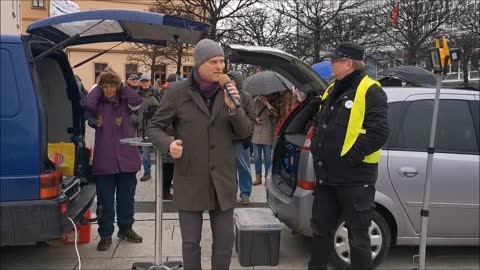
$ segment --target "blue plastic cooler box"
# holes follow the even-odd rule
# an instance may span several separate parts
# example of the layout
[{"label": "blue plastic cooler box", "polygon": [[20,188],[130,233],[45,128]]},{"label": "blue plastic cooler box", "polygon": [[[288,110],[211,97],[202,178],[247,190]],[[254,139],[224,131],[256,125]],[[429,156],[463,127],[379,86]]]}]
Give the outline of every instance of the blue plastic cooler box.
[{"label": "blue plastic cooler box", "polygon": [[267,208],[240,208],[234,210],[235,236],[235,248],[239,259],[240,265],[244,267],[265,265],[272,266],[278,265],[279,261],[279,254],[280,240],[282,225],[278,219],[274,215],[271,209]]}]

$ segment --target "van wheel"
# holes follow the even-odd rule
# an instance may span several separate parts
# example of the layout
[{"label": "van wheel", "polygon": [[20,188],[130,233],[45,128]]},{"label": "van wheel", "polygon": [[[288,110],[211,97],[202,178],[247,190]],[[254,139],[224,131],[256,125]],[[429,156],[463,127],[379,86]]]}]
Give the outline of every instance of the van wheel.
[{"label": "van wheel", "polygon": [[[378,212],[372,210],[371,217],[371,225],[369,229],[369,233],[371,241],[371,245],[373,262],[373,266],[376,267],[380,264],[387,255],[391,245],[391,232],[387,222]],[[348,235],[348,231],[343,220],[337,228],[334,238],[334,250],[331,262],[335,269],[348,269],[350,266],[350,251]]]}]

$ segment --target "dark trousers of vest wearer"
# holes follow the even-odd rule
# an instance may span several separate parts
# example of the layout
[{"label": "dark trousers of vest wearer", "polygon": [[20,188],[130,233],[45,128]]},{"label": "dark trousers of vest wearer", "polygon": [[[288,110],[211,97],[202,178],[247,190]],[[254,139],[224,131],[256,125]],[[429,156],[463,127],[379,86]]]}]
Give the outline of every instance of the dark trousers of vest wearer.
[{"label": "dark trousers of vest wearer", "polygon": [[371,244],[369,234],[369,227],[371,222],[370,213],[373,207],[375,192],[375,187],[372,185],[362,186],[345,186],[317,185],[314,194],[314,198],[311,223],[313,232],[312,251],[312,255],[308,265],[309,270],[327,269],[327,264],[334,251],[334,235],[341,216],[343,216],[348,230],[348,234],[350,249],[351,269],[367,270],[372,269]]},{"label": "dark trousers of vest wearer", "polygon": [[[228,270],[230,265],[234,240],[233,213],[233,208],[225,211],[216,210],[209,211],[213,240],[212,249],[211,270]],[[183,269],[188,270],[201,270],[201,249],[200,245],[203,221],[203,211],[187,211],[179,210],[179,216],[182,240]]]}]

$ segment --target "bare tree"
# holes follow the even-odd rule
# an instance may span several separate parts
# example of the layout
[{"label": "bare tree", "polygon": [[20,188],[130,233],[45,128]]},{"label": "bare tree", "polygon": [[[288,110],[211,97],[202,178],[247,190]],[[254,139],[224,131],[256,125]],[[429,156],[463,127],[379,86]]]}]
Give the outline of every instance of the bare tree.
[{"label": "bare tree", "polygon": [[161,56],[163,55],[162,50],[164,48],[157,45],[150,45],[135,43],[127,50],[128,54],[127,57],[127,61],[137,64],[143,65],[150,68],[151,74],[150,73],[151,78],[155,78],[155,74],[157,66],[161,63]]},{"label": "bare tree", "polygon": [[181,71],[182,63],[186,60],[187,54],[186,52],[188,49],[187,45],[182,43],[167,42],[165,46],[149,45],[144,44],[140,44],[134,43],[128,50],[127,61],[138,64],[143,65],[150,68],[151,72],[151,78],[154,78],[154,75],[157,70],[158,65],[162,65],[176,64],[176,73],[180,75]]},{"label": "bare tree", "polygon": [[456,27],[460,30],[464,32],[468,33],[476,37],[480,37],[480,0],[467,0],[465,4],[465,13],[458,15]]},{"label": "bare tree", "polygon": [[470,66],[470,71],[476,71],[478,74],[480,62],[480,0],[470,0],[467,4],[464,14],[460,15],[454,28],[450,35],[451,41],[450,47],[456,47],[461,50],[460,59],[460,65],[463,75],[463,87],[469,87],[469,64]]},{"label": "bare tree", "polygon": [[239,13],[239,16],[228,21],[228,27],[232,30],[225,34],[225,41],[228,43],[232,43],[248,45],[265,46],[280,48],[284,48],[290,42],[293,26],[289,19],[273,10],[269,10],[265,8],[254,7]]},{"label": "bare tree", "polygon": [[[161,54],[166,60],[166,62],[174,63],[176,66],[176,74],[180,75],[181,73],[182,64],[186,59],[189,44],[180,43],[176,42],[167,42],[165,47],[158,50]],[[183,10],[176,5],[173,5],[173,2],[169,3],[166,1],[157,1],[149,8],[151,12],[154,12],[178,16],[189,19],[196,19],[193,15]]]},{"label": "bare tree", "polygon": [[360,8],[368,1],[364,0],[339,0],[335,1],[313,0],[299,0],[295,1],[285,0],[279,0],[276,9],[281,15],[291,19],[296,27],[295,49],[296,51],[292,53],[307,61],[316,62],[320,61],[322,52],[329,48],[325,48],[325,44],[323,38],[325,38],[324,31],[329,28],[335,18],[343,12],[352,11]]},{"label": "bare tree", "polygon": [[464,32],[451,36],[451,40],[450,47],[455,46],[461,50],[460,59],[460,67],[463,74],[463,87],[469,87],[469,77],[468,79],[469,71],[469,64],[470,66],[470,71],[479,71],[480,51],[479,47],[480,41],[479,37],[472,36],[472,33]]},{"label": "bare tree", "polygon": [[403,0],[399,2],[398,12],[398,16],[394,24],[392,21],[392,11],[397,0],[384,0],[386,1],[373,2],[370,11],[365,13],[369,19],[369,23],[383,34],[384,48],[395,52],[394,55],[401,59],[404,64],[412,65],[416,65],[426,51],[426,47],[432,47],[432,38],[438,35],[449,31],[455,21],[465,10],[465,5],[468,0],[441,1],[421,0]]},{"label": "bare tree", "polygon": [[238,17],[240,12],[256,4],[261,3],[261,0],[156,0],[155,6],[169,14],[181,14],[195,20],[207,23],[211,26],[207,35],[208,38],[218,41],[231,29],[221,29],[220,25],[224,20]]}]

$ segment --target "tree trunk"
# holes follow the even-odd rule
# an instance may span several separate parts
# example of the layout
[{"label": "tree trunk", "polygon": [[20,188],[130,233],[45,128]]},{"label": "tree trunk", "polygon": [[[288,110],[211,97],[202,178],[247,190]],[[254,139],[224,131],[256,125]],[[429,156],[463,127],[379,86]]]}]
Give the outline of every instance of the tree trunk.
[{"label": "tree trunk", "polygon": [[416,52],[415,48],[407,48],[407,53],[405,61],[406,66],[407,65],[416,65]]},{"label": "tree trunk", "polygon": [[463,70],[463,80],[464,88],[467,88],[469,84],[468,75],[468,59],[463,59],[462,72]]},{"label": "tree trunk", "polygon": [[210,21],[211,26],[206,37],[207,38],[215,41],[219,41],[217,39],[216,32],[217,34],[217,22],[215,19],[214,21]]},{"label": "tree trunk", "polygon": [[313,62],[312,64],[320,62],[320,52],[321,48],[320,41],[320,34],[316,32],[313,33],[314,37],[314,41],[313,48],[314,49],[313,54]]},{"label": "tree trunk", "polygon": [[[156,58],[155,55],[152,59],[151,68],[151,79],[153,82],[151,83],[154,83],[156,79],[155,77],[156,65]],[[155,52],[156,54],[156,50],[155,48]]]},{"label": "tree trunk", "polygon": [[183,54],[183,43],[179,43],[177,46],[178,49],[177,54],[177,68],[176,73],[177,75],[181,75],[182,60]]}]

